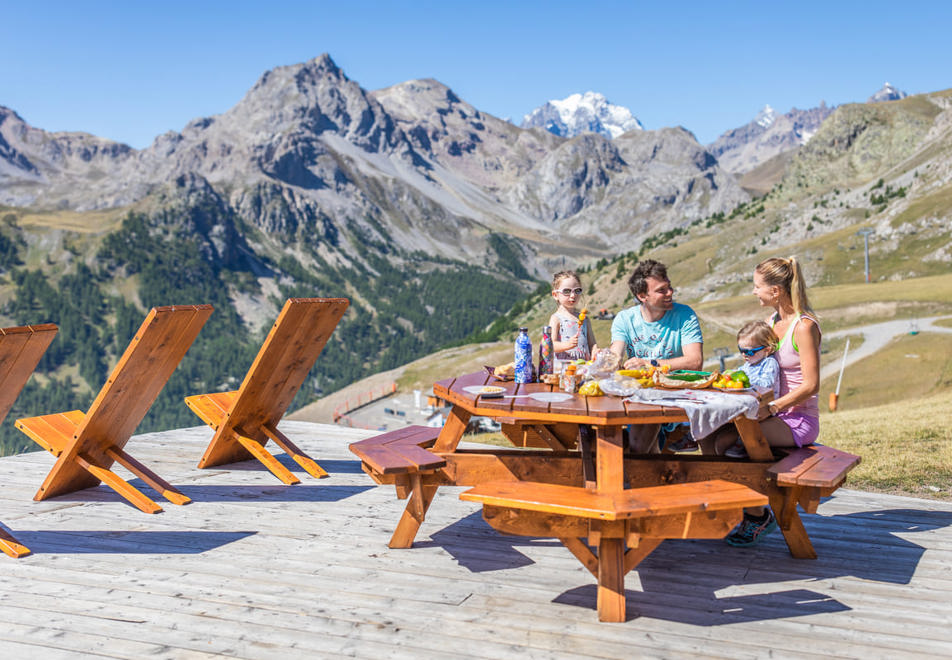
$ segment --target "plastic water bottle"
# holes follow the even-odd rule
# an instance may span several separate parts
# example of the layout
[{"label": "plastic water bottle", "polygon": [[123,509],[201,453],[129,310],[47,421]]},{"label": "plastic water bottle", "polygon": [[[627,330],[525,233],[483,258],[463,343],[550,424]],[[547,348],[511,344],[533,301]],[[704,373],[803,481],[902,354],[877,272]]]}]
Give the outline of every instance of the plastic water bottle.
[{"label": "plastic water bottle", "polygon": [[551,326],[544,326],[542,330],[542,336],[539,347],[539,354],[538,371],[540,377],[545,374],[553,374],[554,350],[552,338],[552,330]]},{"label": "plastic water bottle", "polygon": [[534,366],[532,356],[532,343],[528,333],[528,328],[523,327],[519,329],[519,334],[516,339],[514,347],[515,374],[514,379],[516,383],[528,383],[533,382],[533,378]]}]

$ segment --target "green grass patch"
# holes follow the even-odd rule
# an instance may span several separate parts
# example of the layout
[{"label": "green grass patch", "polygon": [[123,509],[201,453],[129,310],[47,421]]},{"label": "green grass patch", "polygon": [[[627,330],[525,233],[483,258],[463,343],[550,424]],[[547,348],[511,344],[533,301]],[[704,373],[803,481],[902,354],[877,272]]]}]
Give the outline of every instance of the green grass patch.
[{"label": "green grass patch", "polygon": [[48,229],[60,229],[72,232],[83,233],[102,233],[118,230],[126,213],[125,209],[111,209],[100,211],[87,211],[81,212],[65,210],[47,211],[39,211],[16,209],[9,210],[16,218],[17,224],[26,229],[33,227]]},{"label": "green grass patch", "polygon": [[824,444],[862,456],[862,462],[849,475],[846,486],[857,489],[947,500],[952,500],[952,428],[946,416],[937,415],[935,411],[952,410],[952,389],[938,394],[860,409],[841,409],[835,413],[822,413],[820,441]]},{"label": "green grass patch", "polygon": [[[922,332],[916,335],[902,335],[872,356],[850,365],[845,369],[841,385],[838,406],[839,410],[857,410],[902,401],[913,402],[939,393],[952,391],[952,335]],[[825,409],[829,393],[835,390],[837,377],[833,376],[821,382],[821,405]],[[942,423],[951,427],[948,417],[943,417]],[[940,419],[933,411],[933,418]],[[834,353],[831,362],[838,357]]]}]

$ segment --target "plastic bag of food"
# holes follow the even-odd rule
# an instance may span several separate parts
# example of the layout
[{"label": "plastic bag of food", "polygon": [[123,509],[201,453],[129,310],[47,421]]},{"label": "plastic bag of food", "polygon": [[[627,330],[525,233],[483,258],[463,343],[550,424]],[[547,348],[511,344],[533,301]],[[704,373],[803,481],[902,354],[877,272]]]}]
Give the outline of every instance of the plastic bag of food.
[{"label": "plastic bag of food", "polygon": [[607,394],[623,397],[629,396],[644,386],[636,378],[624,377],[614,377],[603,379],[598,382],[601,390]]},{"label": "plastic bag of food", "polygon": [[619,360],[617,356],[609,350],[603,350],[598,352],[593,361],[586,366],[584,375],[587,380],[601,380],[612,377],[619,365]]}]

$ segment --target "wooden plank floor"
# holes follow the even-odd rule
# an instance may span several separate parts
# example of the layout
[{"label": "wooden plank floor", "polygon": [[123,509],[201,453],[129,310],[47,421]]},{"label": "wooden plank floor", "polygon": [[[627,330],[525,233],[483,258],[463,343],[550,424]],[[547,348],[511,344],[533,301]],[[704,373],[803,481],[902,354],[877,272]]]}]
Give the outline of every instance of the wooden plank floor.
[{"label": "wooden plank floor", "polygon": [[627,578],[629,620],[619,625],[597,622],[594,578],[555,540],[500,536],[483,522],[477,505],[458,501],[456,488],[440,491],[413,550],[389,550],[386,544],[403,507],[389,487],[376,487],[347,450],[348,443],[373,432],[300,422],[284,422],[280,429],[331,473],[329,479],[312,480],[282,454],[281,460],[303,480],[300,486],[284,486],[254,460],[226,469],[195,469],[212,432],[204,427],[135,436],[126,449],[195,500],[184,508],[162,502],[166,512],[151,516],[135,510],[104,486],[40,503],[31,500],[54,458],[40,451],[0,459],[0,522],[35,553],[17,561],[0,554],[0,658],[299,658],[626,658],[630,657],[807,658],[952,657],[952,504],[842,490],[805,521],[820,557],[815,561],[790,559],[778,532],[757,549],[735,550],[718,541],[667,541]]}]

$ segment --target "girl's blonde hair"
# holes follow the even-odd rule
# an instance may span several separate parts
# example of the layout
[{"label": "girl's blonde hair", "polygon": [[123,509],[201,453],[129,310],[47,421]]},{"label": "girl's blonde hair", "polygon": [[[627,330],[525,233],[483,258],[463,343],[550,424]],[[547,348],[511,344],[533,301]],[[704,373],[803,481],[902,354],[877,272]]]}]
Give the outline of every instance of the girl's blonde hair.
[{"label": "girl's blonde hair", "polygon": [[573,278],[577,280],[581,287],[581,280],[579,276],[575,271],[571,270],[564,270],[560,271],[553,276],[552,285],[552,289],[554,292],[557,288],[559,283],[562,279],[569,278]]},{"label": "girl's blonde hair", "polygon": [[779,338],[771,327],[765,321],[752,321],[745,324],[737,333],[737,340],[739,343],[742,338],[750,339],[754,343],[766,346],[769,350],[768,355],[775,352],[779,343]]},{"label": "girl's blonde hair", "polygon": [[795,257],[785,258],[772,258],[762,261],[755,269],[763,278],[766,284],[779,287],[787,293],[791,300],[794,310],[798,316],[807,313],[814,315],[806,293],[806,284],[799,264]]}]

